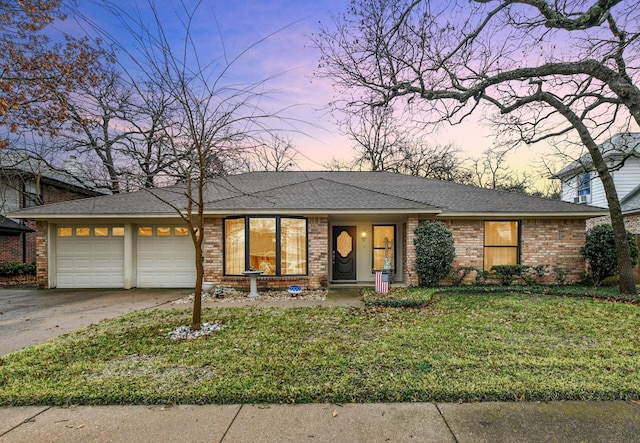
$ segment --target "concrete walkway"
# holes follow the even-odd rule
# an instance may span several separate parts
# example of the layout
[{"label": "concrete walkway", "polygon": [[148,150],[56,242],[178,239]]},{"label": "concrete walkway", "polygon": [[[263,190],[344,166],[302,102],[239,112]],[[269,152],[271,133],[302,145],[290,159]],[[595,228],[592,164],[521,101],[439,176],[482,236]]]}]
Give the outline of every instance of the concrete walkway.
[{"label": "concrete walkway", "polygon": [[627,443],[640,442],[640,406],[629,402],[616,401],[610,402],[494,403],[471,403],[467,404],[435,403],[274,405],[138,406],[112,406],[0,408],[0,442],[9,442],[280,442],[493,442],[623,442]]}]

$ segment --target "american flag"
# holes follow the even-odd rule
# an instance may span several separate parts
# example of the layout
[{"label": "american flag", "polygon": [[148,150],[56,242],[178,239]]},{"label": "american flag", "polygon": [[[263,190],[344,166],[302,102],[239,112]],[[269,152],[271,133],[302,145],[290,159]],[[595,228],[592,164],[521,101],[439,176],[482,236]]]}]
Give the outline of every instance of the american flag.
[{"label": "american flag", "polygon": [[388,278],[383,281],[383,272],[381,271],[376,271],[375,276],[375,288],[377,293],[387,293],[389,288],[389,285]]}]

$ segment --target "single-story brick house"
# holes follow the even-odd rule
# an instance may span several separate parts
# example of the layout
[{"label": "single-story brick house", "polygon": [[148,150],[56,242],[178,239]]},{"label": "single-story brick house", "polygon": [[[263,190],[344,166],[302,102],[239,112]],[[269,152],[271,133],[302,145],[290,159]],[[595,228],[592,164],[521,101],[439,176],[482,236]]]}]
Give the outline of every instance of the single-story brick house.
[{"label": "single-story brick house", "polygon": [[[265,271],[258,283],[263,287],[285,287],[294,283],[311,288],[342,283],[374,283],[374,271],[383,268],[386,256],[394,274],[394,280],[409,285],[417,284],[413,238],[416,226],[424,220],[442,220],[453,231],[456,253],[454,266],[469,266],[488,269],[495,264],[553,265],[570,269],[569,280],[576,280],[584,273],[584,264],[578,251],[583,244],[586,220],[606,214],[606,209],[386,172],[254,172],[209,181],[205,192],[204,247],[205,280],[229,286],[246,286],[248,282],[241,272],[250,268]],[[38,283],[40,287],[194,287],[195,270],[193,246],[181,218],[163,200],[184,206],[183,185],[156,190],[161,199],[146,191],[98,197],[27,209],[13,213],[14,217],[35,219],[37,223],[38,257]]]}]

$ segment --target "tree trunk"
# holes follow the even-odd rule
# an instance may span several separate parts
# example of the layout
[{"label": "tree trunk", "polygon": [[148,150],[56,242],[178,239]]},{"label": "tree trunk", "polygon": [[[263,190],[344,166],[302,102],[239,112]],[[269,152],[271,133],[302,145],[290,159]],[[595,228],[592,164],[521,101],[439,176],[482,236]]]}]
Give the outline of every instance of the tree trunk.
[{"label": "tree trunk", "polygon": [[601,173],[599,172],[608,202],[612,228],[613,228],[617,254],[619,277],[619,288],[621,294],[636,294],[635,280],[631,258],[631,252],[620,204],[614,184],[613,180],[607,168]]},{"label": "tree trunk", "polygon": [[[192,313],[191,331],[195,331],[201,329],[201,316],[202,294],[203,270],[203,258],[202,249],[198,247],[195,248],[196,272],[196,278],[194,298]],[[203,235],[201,231],[199,235]]]}]

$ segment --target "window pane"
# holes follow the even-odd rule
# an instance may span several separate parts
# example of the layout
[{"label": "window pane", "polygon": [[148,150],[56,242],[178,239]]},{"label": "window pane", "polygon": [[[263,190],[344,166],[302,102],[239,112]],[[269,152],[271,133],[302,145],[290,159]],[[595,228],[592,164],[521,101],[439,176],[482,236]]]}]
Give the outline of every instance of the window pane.
[{"label": "window pane", "polygon": [[[373,253],[374,253],[373,260],[373,264],[374,270],[380,270],[384,269],[385,259],[384,261],[385,253],[384,249],[375,249]],[[389,265],[393,268],[394,259],[393,258],[393,252],[391,249],[388,253]]]},{"label": "window pane", "polygon": [[138,236],[152,236],[153,234],[153,228],[149,227],[139,227],[138,230]]},{"label": "window pane", "polygon": [[157,236],[170,236],[171,234],[171,228],[169,227],[158,227],[157,230]]},{"label": "window pane", "polygon": [[98,237],[102,237],[110,235],[109,234],[109,228],[107,227],[95,227],[94,230],[94,236]]},{"label": "window pane", "polygon": [[60,237],[68,237],[72,236],[72,228],[66,227],[61,227],[57,229],[57,236]]},{"label": "window pane", "polygon": [[184,227],[175,227],[174,230],[174,235],[177,236],[187,236],[188,234],[188,228]]},{"label": "window pane", "polygon": [[90,235],[90,228],[86,227],[79,227],[77,228],[76,229],[76,237],[89,237]]},{"label": "window pane", "polygon": [[385,249],[388,262],[388,269],[394,269],[394,252],[395,246],[394,242],[395,234],[395,226],[383,225],[373,225],[373,270],[380,270],[385,269]]},{"label": "window pane", "polygon": [[385,248],[385,237],[390,242],[388,247],[393,248],[394,232],[394,226],[373,226],[373,248]]},{"label": "window pane", "polygon": [[281,271],[282,275],[307,274],[306,262],[307,250],[306,227],[306,220],[302,219],[289,219],[283,218],[281,221]]},{"label": "window pane", "polygon": [[225,221],[225,273],[229,275],[238,275],[245,270],[245,223],[244,219],[229,219]]},{"label": "window pane", "polygon": [[581,173],[578,180],[578,194],[579,196],[588,195],[590,194],[590,183],[591,181],[589,172],[584,172],[586,173]]},{"label": "window pane", "polygon": [[276,222],[274,218],[251,218],[249,224],[250,266],[255,269],[264,271],[264,275],[274,275],[276,272],[276,235],[275,230]]},{"label": "window pane", "polygon": [[112,235],[115,236],[124,236],[124,227],[113,227],[112,230]]},{"label": "window pane", "polygon": [[518,242],[518,221],[487,221],[485,224],[485,246],[517,246]]},{"label": "window pane", "polygon": [[485,248],[484,267],[485,270],[490,270],[492,266],[507,265],[513,265],[517,264],[517,248],[513,247],[491,247]]}]

